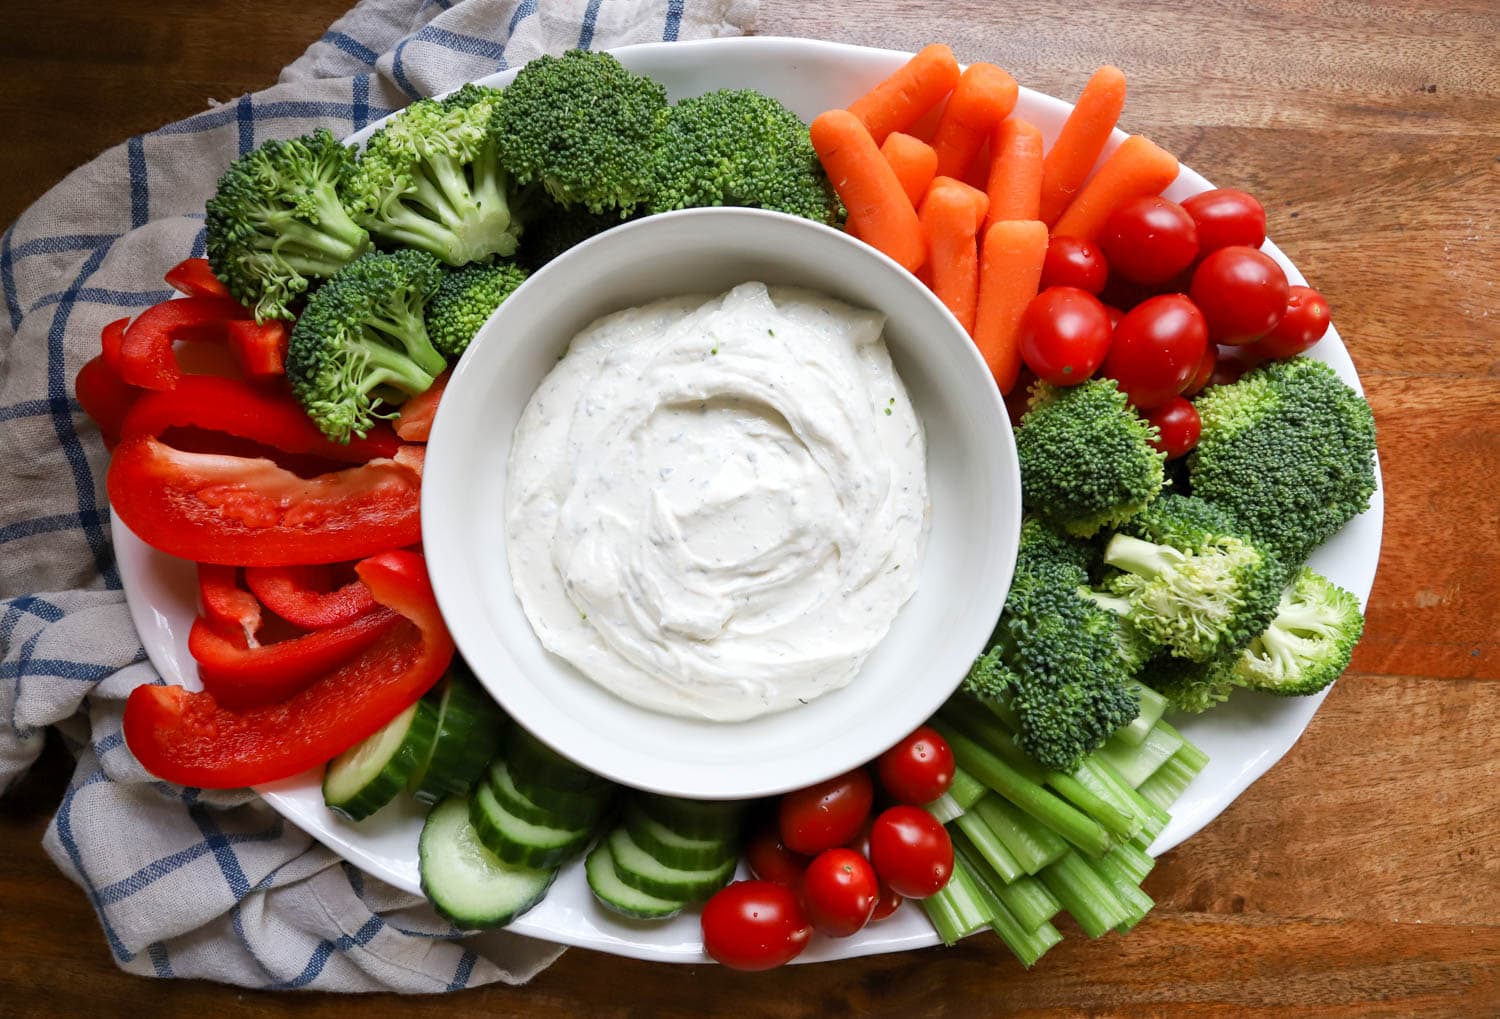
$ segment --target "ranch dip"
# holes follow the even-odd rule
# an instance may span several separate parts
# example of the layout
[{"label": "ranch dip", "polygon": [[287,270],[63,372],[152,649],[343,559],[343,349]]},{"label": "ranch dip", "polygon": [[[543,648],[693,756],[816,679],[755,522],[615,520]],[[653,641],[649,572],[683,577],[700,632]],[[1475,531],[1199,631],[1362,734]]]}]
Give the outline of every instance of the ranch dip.
[{"label": "ranch dip", "polygon": [[506,515],[510,570],[517,595],[541,643],[600,685],[636,705],[667,713],[723,721],[743,720],[796,706],[849,683],[915,590],[930,517],[923,431],[881,336],[885,317],[812,293],[747,282],[720,296],[670,298],[607,316],[584,328],[536,391],[516,426],[509,463]]}]

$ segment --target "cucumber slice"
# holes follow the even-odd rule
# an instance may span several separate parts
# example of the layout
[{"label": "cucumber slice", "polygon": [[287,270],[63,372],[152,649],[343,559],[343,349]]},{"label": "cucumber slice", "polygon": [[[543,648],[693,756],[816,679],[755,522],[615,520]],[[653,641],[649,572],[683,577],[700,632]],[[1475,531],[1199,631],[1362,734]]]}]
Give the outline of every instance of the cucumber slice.
[{"label": "cucumber slice", "polygon": [[556,877],[557,869],[520,866],[499,860],[480,842],[468,819],[468,807],[463,797],[450,797],[429,812],[419,840],[419,866],[422,890],[440,914],[464,930],[506,925],[542,900]]},{"label": "cucumber slice", "polygon": [[505,718],[493,701],[469,675],[465,666],[455,664],[450,673],[432,753],[425,773],[412,790],[413,796],[421,802],[432,803],[448,795],[466,794],[483,774],[486,766],[500,748]]},{"label": "cucumber slice", "polygon": [[363,820],[387,804],[404,789],[410,777],[430,751],[436,730],[436,711],[428,702],[419,700],[374,734],[329,762],[322,787],[325,803],[329,808],[353,821]]},{"label": "cucumber slice", "polygon": [[480,842],[503,861],[537,868],[555,866],[583,851],[592,832],[589,827],[562,829],[530,823],[515,816],[501,806],[487,783],[481,783],[471,793],[469,799],[469,816]]},{"label": "cucumber slice", "polygon": [[666,866],[688,870],[716,868],[736,856],[736,841],[729,838],[713,838],[697,839],[682,835],[647,815],[635,802],[627,808],[624,824],[632,839],[639,847]]},{"label": "cucumber slice", "polygon": [[586,790],[603,784],[607,781],[564,757],[518,726],[514,728],[507,758],[508,765],[519,786],[530,793],[537,786],[562,790]]},{"label": "cucumber slice", "polygon": [[742,825],[745,801],[711,801],[687,799],[651,793],[639,794],[637,801],[647,815],[678,833],[692,839],[732,838],[738,834]]},{"label": "cucumber slice", "polygon": [[[432,711],[436,726],[441,724],[450,685],[445,675],[422,697],[422,702],[427,704]],[[409,779],[407,785],[408,792],[413,791],[421,785],[428,769],[436,739],[427,749]]]},{"label": "cucumber slice", "polygon": [[607,841],[601,840],[588,855],[585,864],[585,872],[588,883],[597,900],[607,909],[630,918],[639,919],[665,919],[675,915],[684,908],[686,902],[659,898],[624,884],[618,876],[614,860]]},{"label": "cucumber slice", "polygon": [[613,858],[616,874],[624,884],[658,898],[691,901],[706,897],[727,883],[734,873],[736,859],[732,858],[715,868],[689,870],[670,867],[657,860],[635,843],[626,828],[617,827],[609,833],[606,840]]},{"label": "cucumber slice", "polygon": [[600,786],[585,790],[558,790],[536,787],[539,792],[534,795],[519,788],[510,771],[507,761],[502,757],[492,762],[485,780],[500,805],[515,816],[530,823],[556,828],[592,827],[609,807],[613,789],[609,786]]}]

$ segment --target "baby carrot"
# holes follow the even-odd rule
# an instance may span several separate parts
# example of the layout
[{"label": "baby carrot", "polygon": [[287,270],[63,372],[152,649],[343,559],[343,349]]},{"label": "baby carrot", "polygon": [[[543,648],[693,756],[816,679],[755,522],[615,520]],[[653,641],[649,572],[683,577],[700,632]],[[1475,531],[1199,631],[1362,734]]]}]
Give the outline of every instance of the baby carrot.
[{"label": "baby carrot", "polygon": [[1017,102],[1018,84],[1006,71],[992,64],[980,62],[970,65],[958,80],[937,128],[932,144],[938,155],[937,175],[960,178],[965,174],[995,125],[1007,117]]},{"label": "baby carrot", "polygon": [[988,206],[988,199],[983,192],[950,177],[936,177],[920,206],[919,218],[926,240],[931,289],[969,333],[973,334],[978,294],[979,272],[976,238]]},{"label": "baby carrot", "polygon": [[973,338],[990,369],[1002,394],[1008,394],[1015,384],[1020,370],[1019,329],[1021,318],[1028,304],[1037,294],[1048,243],[1048,229],[1038,220],[1004,220],[992,224],[985,232],[980,255],[979,290]]},{"label": "baby carrot", "polygon": [[986,226],[1002,220],[1024,220],[1039,219],[1043,158],[1042,136],[1039,130],[1028,122],[1012,117],[1001,122],[991,138],[991,156],[987,187],[989,206]]},{"label": "baby carrot", "polygon": [[848,217],[862,240],[880,250],[910,271],[918,271],[925,259],[925,246],[916,212],[894,171],[881,154],[870,134],[858,117],[846,110],[830,110],[816,117],[810,126],[810,138],[834,188],[848,210]]},{"label": "baby carrot", "polygon": [[1053,234],[1095,241],[1112,212],[1137,197],[1160,194],[1176,178],[1179,167],[1177,159],[1142,136],[1132,135],[1112,154],[1074,198],[1053,228]]},{"label": "baby carrot", "polygon": [[899,132],[892,132],[881,145],[880,151],[895,173],[910,201],[915,205],[921,200],[936,173],[937,155],[930,145],[909,135]]},{"label": "baby carrot", "polygon": [[1118,68],[1107,65],[1094,72],[1044,160],[1040,209],[1041,219],[1051,227],[1062,214],[1089,174],[1113,131],[1125,101],[1126,85],[1124,75]]},{"label": "baby carrot", "polygon": [[947,45],[935,44],[923,48],[898,70],[850,105],[847,109],[861,120],[877,143],[881,144],[892,131],[903,131],[914,123],[928,110],[944,99],[959,81],[959,67],[951,50]]}]

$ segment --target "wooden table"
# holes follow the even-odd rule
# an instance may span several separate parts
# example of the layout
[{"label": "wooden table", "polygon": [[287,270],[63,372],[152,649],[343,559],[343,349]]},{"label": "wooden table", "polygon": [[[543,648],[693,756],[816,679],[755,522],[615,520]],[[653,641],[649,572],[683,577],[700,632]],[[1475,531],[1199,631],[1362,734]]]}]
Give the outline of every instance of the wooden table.
[{"label": "wooden table", "polygon": [[[1032,972],[1023,971],[997,940],[752,976],[706,967],[674,969],[575,950],[524,989],[489,988],[442,1000],[271,995],[198,982],[146,981],[116,971],[85,897],[53,868],[37,844],[69,771],[56,748],[0,809],[0,1014],[246,1013],[453,1015],[456,1008],[493,1016],[1231,1015],[1257,1010],[1332,1016],[1500,1014],[1500,516],[1500,6],[1493,0],[1259,2],[1249,14],[1234,0],[943,2],[763,0],[759,31],[905,48],[944,39],[965,59],[993,59],[1031,87],[1070,97],[1100,62],[1120,64],[1132,82],[1124,125],[1150,135],[1223,186],[1241,186],[1267,201],[1272,235],[1329,298],[1377,413],[1386,492],[1386,540],[1364,639],[1352,665],[1295,749],[1205,831],[1165,857],[1145,885],[1159,907],[1131,936],[1090,943],[1075,931]],[[149,4],[101,4],[80,0],[9,0],[0,19],[0,137],[6,139],[0,217],[6,223],[68,169],[123,138],[264,85],[341,13],[346,0],[156,0]]]}]

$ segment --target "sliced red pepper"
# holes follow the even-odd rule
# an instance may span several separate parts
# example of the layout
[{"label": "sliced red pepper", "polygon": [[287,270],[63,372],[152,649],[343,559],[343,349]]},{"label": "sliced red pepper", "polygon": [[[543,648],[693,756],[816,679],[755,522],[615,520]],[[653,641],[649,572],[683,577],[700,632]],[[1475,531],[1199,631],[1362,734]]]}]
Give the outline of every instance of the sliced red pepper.
[{"label": "sliced red pepper", "polygon": [[264,378],[285,375],[284,367],[289,338],[287,323],[277,320],[258,323],[252,320],[236,320],[226,323],[226,333],[229,344],[242,370],[251,378]]},{"label": "sliced red pepper", "polygon": [[320,565],[294,565],[275,567],[253,567],[246,570],[246,583],[262,604],[284,620],[302,628],[312,630],[341,626],[372,611],[377,605],[367,586],[356,580],[331,591],[330,570]]},{"label": "sliced red pepper", "polygon": [[207,259],[201,258],[189,258],[174,266],[163,278],[174,289],[188,296],[229,297],[230,293],[226,285],[215,276]]},{"label": "sliced red pepper", "polygon": [[442,619],[421,556],[397,550],[361,562],[356,570],[376,600],[406,617],[369,647],[282,703],[237,713],[220,706],[212,694],[190,692],[179,687],[144,685],[133,690],[125,708],[123,728],[128,747],[148,771],[165,781],[206,788],[233,788],[276,781],[320,765],[372,735],[418,699],[445,673],[455,648]]},{"label": "sliced red pepper", "polygon": [[132,406],[141,394],[141,390],[126,384],[109,364],[104,356],[100,355],[87,362],[79,372],[75,380],[75,394],[82,408],[99,427],[107,447],[113,449],[119,440],[123,422]]},{"label": "sliced red pepper", "polygon": [[111,322],[105,326],[101,333],[101,345],[103,358],[118,374],[122,373],[124,364],[122,349],[125,334],[130,321],[128,317]]},{"label": "sliced red pepper", "polygon": [[126,330],[121,348],[121,373],[126,382],[149,390],[172,390],[183,374],[172,345],[176,340],[198,340],[223,336],[226,321],[248,318],[249,312],[235,300],[223,297],[194,296],[162,302],[143,311]]},{"label": "sliced red pepper", "polygon": [[218,633],[204,617],[196,619],[189,635],[189,650],[198,665],[198,671],[204,687],[223,707],[239,710],[282,701],[346,661],[400,623],[402,617],[390,609],[383,608],[339,627],[321,630],[275,643],[247,647]]},{"label": "sliced red pepper", "polygon": [[234,566],[200,563],[198,567],[199,598],[205,615],[210,623],[219,630],[231,632],[242,638],[241,645],[251,648],[258,647],[257,634],[262,623],[261,604],[253,594],[240,586],[238,579],[239,568]]},{"label": "sliced red pepper", "polygon": [[399,438],[408,442],[427,442],[439,403],[452,372],[444,372],[436,378],[432,385],[426,390],[403,403],[395,425],[395,431]]}]

